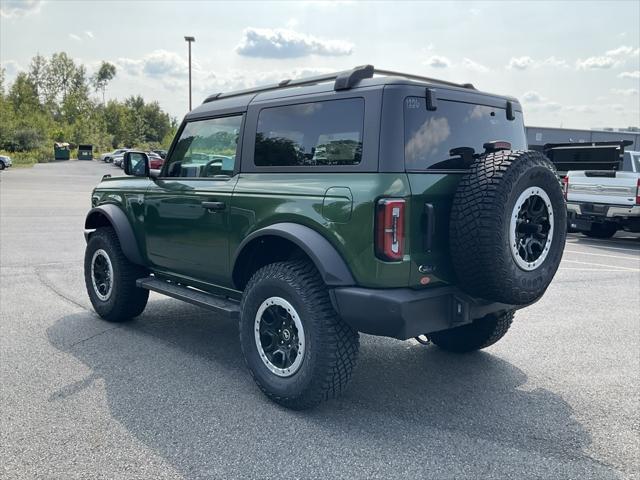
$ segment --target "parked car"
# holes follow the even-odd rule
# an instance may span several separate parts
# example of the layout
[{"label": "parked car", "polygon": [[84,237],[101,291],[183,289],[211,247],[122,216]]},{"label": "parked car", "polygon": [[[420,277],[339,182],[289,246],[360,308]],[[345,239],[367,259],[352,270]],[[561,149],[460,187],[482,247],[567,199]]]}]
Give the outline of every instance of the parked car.
[{"label": "parked car", "polygon": [[101,155],[100,159],[105,162],[110,163],[114,162],[113,161],[115,156],[120,155],[129,150],[129,149],[124,148],[122,149],[118,149],[108,153]]},{"label": "parked car", "polygon": [[161,169],[164,163],[164,158],[155,151],[150,151],[149,153],[148,151],[149,164],[149,168],[154,170],[158,170]]},{"label": "parked car", "polygon": [[158,150],[153,150],[153,153],[155,153],[159,155],[162,159],[165,159],[167,154],[167,151],[162,149],[156,149]]},{"label": "parked car", "polygon": [[114,155],[112,158],[112,163],[116,166],[120,168],[123,168],[122,161],[123,163],[124,154],[125,152]]},{"label": "parked car", "polygon": [[369,65],[342,72],[212,96],[185,116],[159,178],[151,178],[148,153],[133,151],[124,154],[124,168],[130,178],[103,178],[92,194],[92,205],[85,222],[87,244],[84,263],[86,290],[96,312],[107,321],[123,322],[143,313],[150,290],[189,302],[239,320],[240,344],[246,365],[261,390],[276,403],[302,410],[345,390],[358,356],[359,332],[405,340],[415,337],[455,353],[474,351],[494,344],[507,333],[516,312],[541,298],[557,271],[566,241],[566,207],[560,182],[552,163],[540,152],[527,150],[522,109],[517,99],[480,92],[472,86],[376,69]]},{"label": "parked car", "polygon": [[12,166],[12,161],[10,157],[8,156],[0,156],[0,170],[4,170],[4,169],[9,167]]},{"label": "parked car", "polygon": [[611,238],[619,229],[634,232],[640,232],[640,152],[628,151],[624,153],[623,170],[593,170],[569,171],[563,180],[565,186],[568,214],[568,219],[570,227],[588,236],[596,238]]}]

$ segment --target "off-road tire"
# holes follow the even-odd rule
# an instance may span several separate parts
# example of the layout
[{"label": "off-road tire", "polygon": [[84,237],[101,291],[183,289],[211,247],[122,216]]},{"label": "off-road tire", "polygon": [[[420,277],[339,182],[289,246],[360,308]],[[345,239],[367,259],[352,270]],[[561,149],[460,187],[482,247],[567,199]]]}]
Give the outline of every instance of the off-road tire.
[{"label": "off-road tire", "polygon": [[605,239],[613,237],[618,230],[618,228],[616,224],[610,222],[608,223],[593,223],[589,231],[581,231],[581,233],[588,237],[592,238]]},{"label": "off-road tire", "polygon": [[436,345],[446,351],[457,353],[465,353],[482,349],[494,344],[498,341],[506,334],[512,323],[514,315],[514,310],[501,313],[488,315],[474,321],[470,324],[429,334],[429,339]]},{"label": "off-road tire", "polygon": [[[132,263],[127,259],[122,251],[118,237],[114,230],[110,227],[102,227],[91,234],[85,251],[84,268],[85,283],[88,294],[96,313],[105,320],[112,322],[122,322],[127,321],[141,314],[146,306],[149,294],[148,290],[136,287],[136,280],[147,276],[148,272],[145,268]],[[113,267],[112,292],[107,300],[100,299],[94,289],[91,275],[91,264],[94,253],[100,249],[106,252]]]},{"label": "off-road tire", "polygon": [[[450,248],[453,265],[460,287],[471,295],[492,301],[515,305],[529,304],[541,297],[555,275],[561,260],[566,238],[566,206],[561,186],[552,163],[542,153],[535,151],[501,151],[480,156],[471,166],[468,172],[462,177],[454,196],[450,220]],[[549,197],[553,211],[553,236],[545,259],[533,270],[526,270],[518,266],[511,251],[509,236],[512,212],[520,195],[530,187],[540,187]]]},{"label": "off-road tire", "polygon": [[[244,358],[251,375],[264,394],[276,403],[295,410],[310,408],[322,401],[336,397],[343,392],[349,381],[356,362],[359,348],[359,336],[357,332],[341,320],[333,308],[327,289],[314,265],[306,260],[298,260],[270,264],[257,271],[248,282],[241,304],[240,342]],[[297,312],[303,325],[306,345],[301,366],[292,376],[280,377],[270,371],[260,357],[254,333],[257,312],[262,302],[273,296],[278,296],[289,302]]]}]

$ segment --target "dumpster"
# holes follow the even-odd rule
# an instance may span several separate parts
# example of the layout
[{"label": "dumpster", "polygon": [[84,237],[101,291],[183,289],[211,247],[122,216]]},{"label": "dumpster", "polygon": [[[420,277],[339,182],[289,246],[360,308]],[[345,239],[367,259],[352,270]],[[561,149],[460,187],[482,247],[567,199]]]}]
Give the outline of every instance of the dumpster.
[{"label": "dumpster", "polygon": [[78,146],[78,160],[93,160],[93,145],[83,144],[79,145]]},{"label": "dumpster", "polygon": [[69,143],[63,142],[56,142],[54,145],[54,160],[70,160],[70,152]]}]

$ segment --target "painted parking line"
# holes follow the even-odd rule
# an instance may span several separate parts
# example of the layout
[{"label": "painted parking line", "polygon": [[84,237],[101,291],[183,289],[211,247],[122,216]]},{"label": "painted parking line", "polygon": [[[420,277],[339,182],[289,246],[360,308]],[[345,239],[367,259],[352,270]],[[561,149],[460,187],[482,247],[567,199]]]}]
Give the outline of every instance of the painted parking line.
[{"label": "painted parking line", "polygon": [[577,264],[595,266],[609,268],[607,269],[614,268],[620,270],[627,271],[636,272],[640,273],[640,269],[609,265],[607,264],[601,264],[589,262],[585,262],[570,260],[563,259],[561,263],[573,263]]},{"label": "painted parking line", "polygon": [[583,268],[565,267],[561,267],[560,266],[559,271],[571,270],[569,271],[578,271],[601,272],[610,272],[625,273],[625,274],[632,273],[636,273],[634,272],[629,272],[625,270],[620,269],[602,268]]},{"label": "painted parking line", "polygon": [[[564,252],[567,253],[571,253],[584,255],[597,256],[627,260],[633,260],[635,256],[629,256],[611,255],[600,253],[595,253],[573,250],[565,249]],[[640,260],[640,255],[639,255],[634,259],[639,260]]]},{"label": "painted parking line", "polygon": [[628,248],[618,247],[614,247],[604,244],[595,243],[577,242],[566,242],[576,247],[600,248],[607,250],[614,250],[634,252],[640,254],[640,249]]}]

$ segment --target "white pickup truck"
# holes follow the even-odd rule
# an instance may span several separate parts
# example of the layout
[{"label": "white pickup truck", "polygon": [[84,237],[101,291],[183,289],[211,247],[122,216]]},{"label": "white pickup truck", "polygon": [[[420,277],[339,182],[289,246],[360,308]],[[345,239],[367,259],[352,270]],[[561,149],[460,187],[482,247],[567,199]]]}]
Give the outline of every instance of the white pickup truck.
[{"label": "white pickup truck", "polygon": [[571,229],[577,230],[588,236],[598,238],[611,238],[617,231],[622,229],[633,232],[640,232],[640,152],[626,151],[624,155],[622,169],[618,171],[614,170],[596,170],[568,171],[563,180],[568,212],[568,222]]}]

